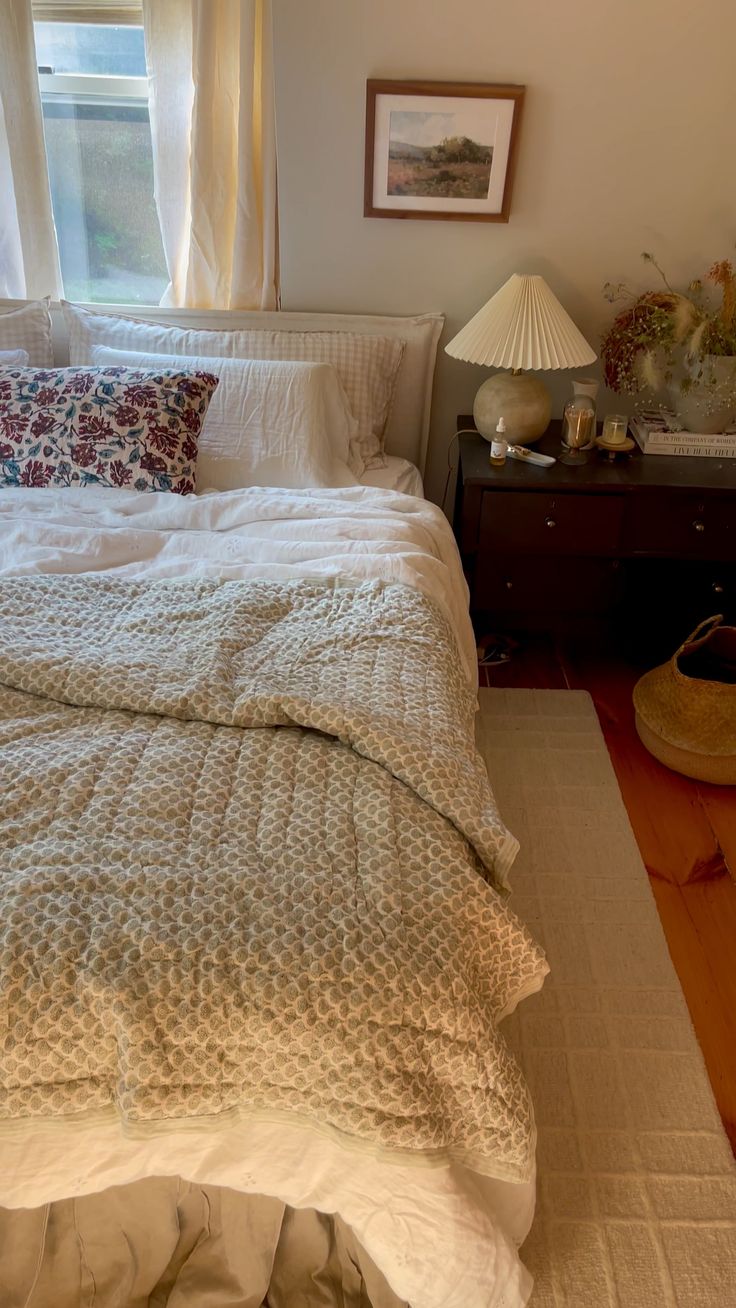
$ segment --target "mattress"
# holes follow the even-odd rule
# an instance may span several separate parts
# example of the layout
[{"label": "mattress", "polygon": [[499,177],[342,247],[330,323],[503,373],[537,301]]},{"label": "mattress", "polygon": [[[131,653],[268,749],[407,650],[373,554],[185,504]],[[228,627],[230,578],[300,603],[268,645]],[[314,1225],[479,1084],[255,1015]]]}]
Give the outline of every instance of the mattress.
[{"label": "mattress", "polygon": [[[291,1208],[339,1214],[394,1290],[416,1308],[522,1308],[532,1285],[516,1253],[532,1222],[534,1177],[518,1182],[482,1175],[461,1161],[440,1157],[402,1160],[305,1123],[276,1120],[188,1121],[155,1135],[125,1128],[116,1117],[82,1118],[60,1131],[53,1123],[20,1121],[3,1136],[0,1205],[28,1209],[162,1176],[179,1176],[192,1185],[226,1187],[243,1195],[272,1196]],[[11,490],[0,494],[0,577],[96,573],[121,578],[197,578],[272,581],[317,581],[332,588],[374,581],[407,585],[432,600],[453,630],[469,685],[476,685],[475,643],[467,609],[467,591],[452,534],[441,510],[414,495],[369,486],[318,492],[251,490],[187,498],[113,491]]]}]

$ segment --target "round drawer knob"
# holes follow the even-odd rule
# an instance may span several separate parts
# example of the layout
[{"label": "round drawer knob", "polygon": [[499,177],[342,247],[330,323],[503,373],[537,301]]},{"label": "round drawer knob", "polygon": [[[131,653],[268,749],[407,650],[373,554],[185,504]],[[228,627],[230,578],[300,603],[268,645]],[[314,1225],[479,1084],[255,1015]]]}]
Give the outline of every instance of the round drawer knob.
[{"label": "round drawer knob", "polygon": [[505,582],[505,588],[510,591],[513,587],[513,583],[510,579]]},{"label": "round drawer knob", "polygon": [[702,534],[705,530],[705,523],[699,519],[695,519],[692,524],[695,531]]},{"label": "round drawer knob", "polygon": [[557,524],[555,519],[551,517],[547,517],[545,520],[545,524],[547,528],[551,529],[555,528]]},{"label": "round drawer knob", "polygon": [[711,588],[713,592],[718,595],[722,595],[724,593],[724,589],[723,585],[717,582],[713,582]]}]

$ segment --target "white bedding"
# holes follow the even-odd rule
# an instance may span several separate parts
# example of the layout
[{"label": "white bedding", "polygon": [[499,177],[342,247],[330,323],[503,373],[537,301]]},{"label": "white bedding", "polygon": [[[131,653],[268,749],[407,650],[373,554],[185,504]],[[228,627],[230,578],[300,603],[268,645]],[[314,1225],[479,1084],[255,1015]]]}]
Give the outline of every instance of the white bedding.
[{"label": "white bedding", "polygon": [[385,467],[366,471],[362,475],[360,479],[362,485],[368,486],[379,489],[392,490],[423,498],[424,492],[421,474],[414,464],[405,459],[387,455],[385,461]]},{"label": "white bedding", "polygon": [[[250,1192],[275,1195],[293,1206],[340,1212],[396,1291],[416,1308],[523,1308],[532,1283],[515,1250],[530,1229],[535,1187],[483,1179],[462,1166],[422,1162],[400,1165],[358,1145],[353,1148],[329,1134],[270,1119],[213,1128],[194,1124],[141,1140],[104,1115],[98,1121],[72,1126],[23,1124],[4,1142],[0,1184],[0,1205],[32,1207],[55,1198],[95,1192],[148,1175],[175,1175]],[[376,577],[413,585],[440,605],[454,627],[470,681],[477,679],[475,645],[467,608],[467,591],[451,530],[441,510],[415,496],[361,486],[316,492],[252,489],[195,497],[102,490],[0,490],[0,576],[107,571],[123,576],[177,577],[186,575],[268,579],[320,578],[335,586]]]},{"label": "white bedding", "polygon": [[3,1137],[0,1207],[34,1207],[58,1198],[88,1194],[150,1176],[179,1175],[186,1180],[228,1187],[245,1193],[273,1195],[294,1207],[311,1207],[323,1212],[339,1212],[386,1277],[396,1294],[416,1308],[523,1308],[533,1285],[515,1250],[530,1228],[534,1209],[535,1183],[517,1184],[482,1177],[458,1165],[399,1164],[382,1160],[364,1147],[351,1150],[331,1136],[283,1121],[256,1120],[208,1129],[194,1122],[145,1139],[123,1134],[118,1121],[100,1119],[99,1123],[80,1122],[71,1129],[35,1121],[19,1128],[14,1138]]},{"label": "white bedding", "polygon": [[339,489],[309,491],[254,488],[189,497],[161,493],[145,494],[88,487],[81,489],[0,489],[0,575],[113,571],[118,575],[159,577],[198,576],[284,580],[320,577],[336,583],[377,578],[412,585],[441,605],[455,632],[470,681],[478,683],[475,643],[468,613],[468,593],[451,529],[440,509],[418,497],[362,486]]},{"label": "white bedding", "polygon": [[213,489],[222,491],[251,486],[275,486],[293,488],[338,487],[355,484],[357,475],[364,470],[363,460],[350,450],[358,429],[336,369],[329,364],[292,361],[177,356],[173,354],[155,354],[97,346],[91,350],[91,361],[94,366],[157,369],[184,366],[217,375],[219,382],[206,413],[198,445],[196,484],[198,492]]}]

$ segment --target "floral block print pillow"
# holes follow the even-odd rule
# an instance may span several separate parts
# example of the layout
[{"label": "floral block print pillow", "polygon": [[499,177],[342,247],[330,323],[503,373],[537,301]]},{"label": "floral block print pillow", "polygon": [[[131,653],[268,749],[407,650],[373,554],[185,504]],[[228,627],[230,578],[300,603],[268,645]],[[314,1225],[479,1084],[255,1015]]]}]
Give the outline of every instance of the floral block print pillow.
[{"label": "floral block print pillow", "polygon": [[114,366],[108,367],[43,369],[26,368],[4,369],[0,374],[0,487],[73,487],[90,485],[147,492],[162,491],[186,494],[194,492],[199,433],[218,380],[212,373],[180,368],[149,370]]}]

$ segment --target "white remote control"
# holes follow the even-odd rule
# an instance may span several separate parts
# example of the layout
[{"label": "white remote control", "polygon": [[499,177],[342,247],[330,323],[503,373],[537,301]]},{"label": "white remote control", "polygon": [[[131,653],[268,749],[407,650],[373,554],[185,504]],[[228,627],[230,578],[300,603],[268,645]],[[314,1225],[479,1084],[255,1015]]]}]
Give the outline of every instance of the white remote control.
[{"label": "white remote control", "polygon": [[550,466],[557,461],[554,457],[530,450],[526,447],[517,445],[509,445],[507,451],[508,457],[539,466],[544,467]]}]

